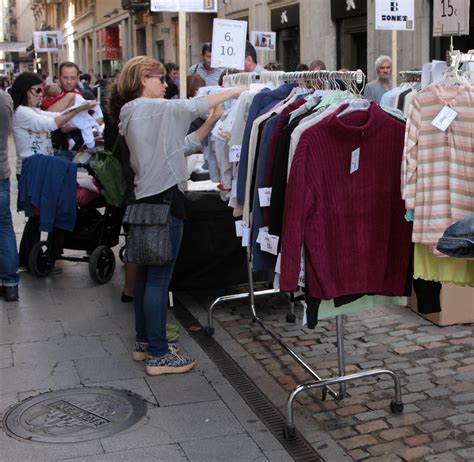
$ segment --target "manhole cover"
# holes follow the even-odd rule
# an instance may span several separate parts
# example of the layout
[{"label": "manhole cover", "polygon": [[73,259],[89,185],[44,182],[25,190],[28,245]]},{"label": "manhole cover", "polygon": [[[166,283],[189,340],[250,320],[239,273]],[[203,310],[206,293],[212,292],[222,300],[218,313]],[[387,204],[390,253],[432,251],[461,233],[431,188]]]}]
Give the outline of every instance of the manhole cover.
[{"label": "manhole cover", "polygon": [[43,394],[30,398],[14,406],[7,411],[3,420],[3,428],[12,436],[37,442],[54,443],[71,443],[97,439],[113,435],[131,426],[140,420],[146,413],[146,402],[137,395],[127,391],[104,388],[87,387],[62,390]]}]

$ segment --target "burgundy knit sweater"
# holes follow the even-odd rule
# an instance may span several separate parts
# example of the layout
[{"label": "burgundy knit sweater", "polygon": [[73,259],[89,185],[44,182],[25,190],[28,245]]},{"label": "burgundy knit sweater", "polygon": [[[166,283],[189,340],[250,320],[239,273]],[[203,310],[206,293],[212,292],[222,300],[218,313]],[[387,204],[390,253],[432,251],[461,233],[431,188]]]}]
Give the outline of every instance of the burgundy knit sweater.
[{"label": "burgundy knit sweater", "polygon": [[[351,294],[377,294],[391,296],[403,295],[409,262],[411,242],[411,224],[404,220],[405,210],[400,191],[400,171],[404,140],[404,124],[396,120],[373,103],[368,111],[357,111],[338,117],[346,105],[301,135],[292,164],[285,201],[280,288],[285,291],[296,290],[300,267],[300,255],[303,244],[306,254],[306,291],[313,297],[329,299]],[[352,152],[360,147],[359,168],[350,175]]]}]

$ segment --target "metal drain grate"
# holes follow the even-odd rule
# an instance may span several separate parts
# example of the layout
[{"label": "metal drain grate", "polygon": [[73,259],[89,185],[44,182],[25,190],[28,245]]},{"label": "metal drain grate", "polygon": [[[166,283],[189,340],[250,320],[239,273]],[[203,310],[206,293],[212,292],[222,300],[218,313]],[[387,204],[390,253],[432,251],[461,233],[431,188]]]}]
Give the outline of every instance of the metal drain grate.
[{"label": "metal drain grate", "polygon": [[315,450],[297,430],[293,438],[285,438],[283,434],[286,419],[267,397],[263,394],[255,384],[241,368],[218,343],[214,338],[205,335],[203,327],[199,322],[179,301],[175,301],[173,312],[176,317],[198,343],[244,400],[292,457],[297,462],[315,462],[323,460]]}]

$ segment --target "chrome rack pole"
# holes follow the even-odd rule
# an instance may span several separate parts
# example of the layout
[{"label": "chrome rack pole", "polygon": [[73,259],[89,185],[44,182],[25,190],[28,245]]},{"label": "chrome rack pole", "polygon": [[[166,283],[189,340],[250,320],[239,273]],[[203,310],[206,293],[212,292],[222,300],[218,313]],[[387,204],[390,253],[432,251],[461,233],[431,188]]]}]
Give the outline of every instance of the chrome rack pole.
[{"label": "chrome rack pole", "polygon": [[[336,315],[336,327],[338,358],[338,362],[339,376],[345,376],[345,361],[344,338],[344,319],[343,315]],[[344,381],[339,384],[340,389],[338,399],[340,400],[344,399],[346,392],[346,385]]]}]

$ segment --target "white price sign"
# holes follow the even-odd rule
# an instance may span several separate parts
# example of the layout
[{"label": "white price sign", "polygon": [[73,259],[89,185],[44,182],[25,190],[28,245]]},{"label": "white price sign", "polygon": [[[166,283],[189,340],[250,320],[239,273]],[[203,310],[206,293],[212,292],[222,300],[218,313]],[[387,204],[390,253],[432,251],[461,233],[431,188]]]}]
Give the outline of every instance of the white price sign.
[{"label": "white price sign", "polygon": [[392,30],[413,31],[415,22],[414,0],[400,0],[396,1],[390,0],[376,0],[375,19],[375,28],[378,30]]},{"label": "white price sign", "polygon": [[213,13],[217,12],[217,0],[151,0],[150,5],[150,11],[155,12],[190,12]]},{"label": "white price sign", "polygon": [[470,0],[434,0],[433,7],[433,36],[469,35],[469,16]]},{"label": "white price sign", "polygon": [[221,67],[225,68],[242,70],[244,68],[245,56],[245,51],[247,28],[247,22],[215,18],[213,22],[212,49],[212,54],[211,67],[216,68]]}]

